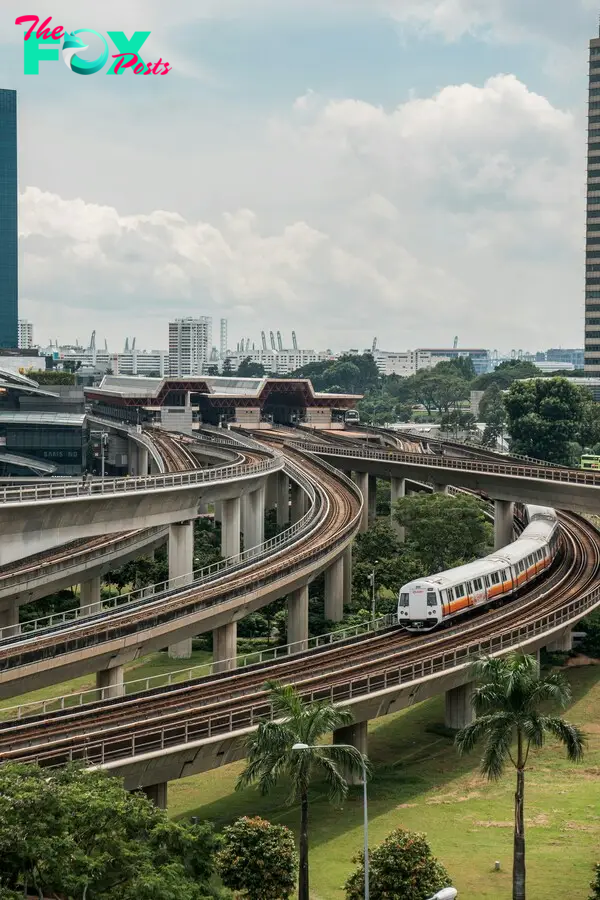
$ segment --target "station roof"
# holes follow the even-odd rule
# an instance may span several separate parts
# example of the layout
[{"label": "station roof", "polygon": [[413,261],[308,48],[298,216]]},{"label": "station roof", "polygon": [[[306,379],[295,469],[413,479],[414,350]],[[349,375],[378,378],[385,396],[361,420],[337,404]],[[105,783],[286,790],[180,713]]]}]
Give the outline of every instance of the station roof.
[{"label": "station roof", "polygon": [[130,405],[161,406],[168,392],[188,392],[202,394],[216,405],[221,401],[228,403],[238,398],[246,404],[253,399],[260,406],[273,393],[284,393],[301,392],[307,406],[332,405],[338,403],[344,408],[361,399],[363,395],[316,393],[309,379],[292,379],[268,377],[256,378],[244,378],[221,376],[167,376],[163,378],[116,376],[106,375],[98,387],[84,389],[86,398],[98,401],[123,403]]},{"label": "station roof", "polygon": [[4,391],[11,390],[38,396],[44,396],[54,398],[58,398],[59,395],[43,389],[32,379],[22,375],[0,368],[0,388]]},{"label": "station roof", "polygon": [[5,424],[18,424],[34,426],[36,425],[55,426],[69,426],[82,428],[85,422],[86,414],[80,414],[57,412],[32,411],[28,412],[10,411],[0,411],[0,425]]},{"label": "station roof", "polygon": [[9,452],[0,452],[0,463],[6,463],[29,469],[39,474],[49,475],[55,472],[57,468],[55,464],[32,457],[22,455]]}]

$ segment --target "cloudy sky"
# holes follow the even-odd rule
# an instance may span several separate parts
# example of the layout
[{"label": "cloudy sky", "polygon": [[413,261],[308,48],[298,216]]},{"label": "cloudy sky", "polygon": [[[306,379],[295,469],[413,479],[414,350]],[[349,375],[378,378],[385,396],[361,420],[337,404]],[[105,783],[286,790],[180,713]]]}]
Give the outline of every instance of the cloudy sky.
[{"label": "cloudy sky", "polygon": [[[0,86],[19,90],[20,162],[21,314],[34,322],[37,342],[88,340],[92,329],[115,350],[135,334],[138,346],[166,348],[168,318],[195,314],[229,318],[230,346],[244,336],[259,344],[261,329],[281,330],[287,346],[294,328],[302,346],[337,349],[368,346],[376,335],[383,349],[452,344],[508,349],[582,345],[585,142],[587,42],[597,30],[597,3],[586,0],[176,0],[57,0],[30,5],[4,0],[0,12]],[[173,70],[164,76],[77,76],[61,62],[41,62],[39,76],[23,75],[23,30],[13,20],[29,11],[71,30],[152,31],[142,54],[145,61],[168,60]]]}]

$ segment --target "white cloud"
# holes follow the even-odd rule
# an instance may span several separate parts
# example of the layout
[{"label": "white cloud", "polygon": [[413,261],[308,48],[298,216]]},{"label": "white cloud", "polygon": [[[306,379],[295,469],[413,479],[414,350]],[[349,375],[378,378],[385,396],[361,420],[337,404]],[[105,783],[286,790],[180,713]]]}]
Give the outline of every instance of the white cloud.
[{"label": "white cloud", "polygon": [[[458,332],[462,344],[537,347],[556,342],[580,344],[581,273],[584,212],[581,194],[583,125],[511,76],[496,76],[480,87],[468,84],[449,86],[431,98],[413,99],[390,112],[358,100],[325,101],[312,93],[294,104],[288,117],[270,121],[259,174],[250,166],[245,177],[255,188],[253,208],[234,209],[209,221],[159,210],[143,215],[121,215],[117,209],[27,188],[20,204],[25,259],[23,281],[24,313],[38,322],[38,339],[54,336],[59,308],[65,309],[66,330],[98,328],[100,335],[138,334],[138,343],[165,347],[168,316],[206,312],[230,317],[233,340],[246,335],[258,342],[260,328],[297,329],[301,343],[336,347],[368,345],[374,333],[390,349],[435,342],[446,343]],[[219,173],[223,185],[231,173]]]}]

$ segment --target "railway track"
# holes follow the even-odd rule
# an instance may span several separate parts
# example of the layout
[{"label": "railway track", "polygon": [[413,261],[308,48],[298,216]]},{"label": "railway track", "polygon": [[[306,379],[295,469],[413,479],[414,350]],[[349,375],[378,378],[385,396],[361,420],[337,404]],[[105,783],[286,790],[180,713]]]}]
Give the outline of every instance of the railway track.
[{"label": "railway track", "polygon": [[313,697],[344,695],[348,682],[378,683],[389,672],[419,662],[426,668],[429,660],[458,651],[493,635],[498,638],[517,626],[524,626],[544,612],[559,608],[594,584],[600,570],[599,535],[589,523],[572,514],[560,514],[566,543],[564,552],[546,580],[534,585],[518,599],[492,612],[482,614],[468,623],[425,637],[412,637],[398,628],[369,637],[320,649],[276,663],[253,666],[241,672],[206,677],[198,681],[49,715],[32,720],[0,725],[0,759],[36,760],[46,765],[57,765],[76,758],[95,765],[131,754],[132,744],[136,754],[150,752],[160,746],[172,746],[210,734],[231,732],[246,723],[250,708],[253,719],[271,714],[263,685],[268,677],[295,684],[302,694]]}]

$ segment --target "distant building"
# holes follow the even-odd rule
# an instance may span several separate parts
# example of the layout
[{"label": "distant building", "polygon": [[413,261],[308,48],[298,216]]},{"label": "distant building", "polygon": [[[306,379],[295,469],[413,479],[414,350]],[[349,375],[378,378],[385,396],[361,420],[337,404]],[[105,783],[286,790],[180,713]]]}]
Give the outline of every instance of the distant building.
[{"label": "distant building", "polygon": [[589,51],[588,139],[587,176],[586,269],[585,286],[585,373],[591,376],[600,375],[600,36],[590,40]]},{"label": "distant building", "polygon": [[375,363],[380,374],[384,376],[396,375],[402,377],[408,377],[414,375],[420,369],[431,368],[443,361],[448,361],[449,357],[434,355],[429,351],[419,350],[411,350],[396,352],[374,350],[373,356]]},{"label": "distant building", "polygon": [[17,95],[15,90],[0,89],[0,348],[18,348],[18,198],[17,157]]},{"label": "distant building", "polygon": [[468,356],[472,361],[476,375],[484,374],[490,371],[491,363],[491,359],[489,350],[480,348],[420,348],[415,352],[423,354],[430,354],[434,365],[443,360],[450,360]]},{"label": "distant building", "polygon": [[177,319],[169,323],[169,374],[177,376],[202,375],[208,366],[212,348],[212,319],[208,317]]},{"label": "distant building", "polygon": [[323,351],[296,349],[284,349],[280,350],[270,349],[254,349],[239,350],[229,355],[230,362],[234,369],[238,368],[240,363],[247,359],[264,367],[266,373],[286,375],[310,363],[334,360],[336,355],[327,350]]},{"label": "distant building", "polygon": [[165,351],[153,350],[148,351],[133,349],[117,352],[97,348],[61,347],[51,346],[42,351],[45,356],[52,357],[58,365],[74,367],[82,374],[103,375],[110,369],[113,374],[162,377],[169,373],[169,356]]},{"label": "distant building", "polygon": [[574,369],[582,369],[584,366],[584,349],[550,348],[545,352],[545,361],[550,362],[567,363],[571,363]]},{"label": "distant building", "polygon": [[18,343],[17,345],[19,349],[31,349],[33,346],[33,324],[25,319],[18,319]]}]

